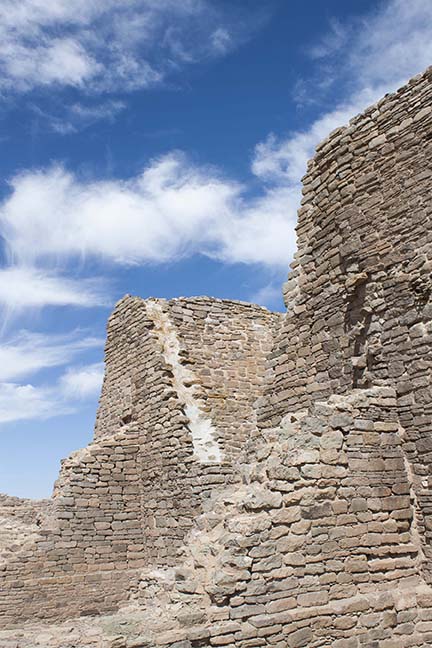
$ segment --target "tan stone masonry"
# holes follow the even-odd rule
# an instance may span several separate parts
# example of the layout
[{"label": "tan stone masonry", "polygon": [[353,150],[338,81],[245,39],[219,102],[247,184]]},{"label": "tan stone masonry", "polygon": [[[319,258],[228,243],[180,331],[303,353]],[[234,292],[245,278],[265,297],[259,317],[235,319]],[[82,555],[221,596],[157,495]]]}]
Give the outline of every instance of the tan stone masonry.
[{"label": "tan stone masonry", "polygon": [[[63,619],[80,614],[101,613],[113,610],[126,601],[138,583],[140,570],[147,565],[174,565],[178,551],[210,492],[237,478],[232,469],[232,457],[238,455],[256,422],[254,402],[262,394],[266,357],[272,346],[272,328],[281,318],[258,306],[203,298],[165,301],[125,298],[118,305],[110,320],[106,350],[106,373],[93,443],[64,461],[46,521],[37,511],[46,509],[43,502],[20,524],[21,511],[31,509],[31,502],[16,500],[5,510],[2,524],[5,546],[16,542],[17,535],[23,541],[1,566],[0,617],[6,626],[29,619],[44,618]],[[212,355],[215,343],[224,362],[217,365],[206,362],[206,355]],[[213,446],[204,445],[209,438]]]},{"label": "tan stone masonry", "polygon": [[283,316],[246,303],[204,298],[162,300],[125,297],[117,306],[108,323],[106,369],[93,443],[64,461],[51,501],[36,502],[0,495],[0,648],[217,648],[429,648],[432,644],[432,280],[431,180],[432,176],[432,72],[431,68],[336,131],[320,144],[303,181],[303,199],[298,222],[298,249],[284,292],[288,311]]}]

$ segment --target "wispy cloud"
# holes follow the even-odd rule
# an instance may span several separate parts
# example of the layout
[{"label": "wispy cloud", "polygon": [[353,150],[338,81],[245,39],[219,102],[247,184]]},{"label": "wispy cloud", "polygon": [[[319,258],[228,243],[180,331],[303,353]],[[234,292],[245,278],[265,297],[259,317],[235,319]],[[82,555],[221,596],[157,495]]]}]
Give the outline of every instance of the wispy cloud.
[{"label": "wispy cloud", "polygon": [[377,9],[362,19],[355,38],[340,53],[344,62],[346,54],[346,62],[342,69],[348,78],[354,72],[356,77],[351,77],[350,81],[353,86],[361,89],[386,87],[392,90],[431,64],[432,56],[432,12],[429,0],[391,0],[378,5]]},{"label": "wispy cloud", "polygon": [[[204,254],[225,262],[259,264],[275,270],[286,268],[295,250],[294,222],[301,193],[300,180],[318,142],[388,91],[392,91],[432,61],[432,16],[429,0],[392,0],[378,4],[373,12],[349,25],[333,23],[326,38],[310,47],[313,58],[319,62],[319,96],[333,99],[334,109],[325,111],[305,129],[283,135],[272,134],[257,145],[250,168],[260,184],[257,189],[227,177],[214,168],[194,166],[185,156],[175,152],[149,163],[140,174],[127,180],[93,181],[56,166],[24,172],[11,179],[10,193],[0,206],[0,233],[6,245],[10,267],[0,273],[0,302],[9,307],[41,306],[45,304],[87,306],[106,303],[102,285],[57,274],[54,269],[79,260],[99,261],[120,266],[171,261],[193,254]],[[38,0],[26,0],[18,6],[5,0],[0,9],[0,67],[2,91],[26,91],[38,85],[71,85],[92,92],[134,89],[161,82],[170,72],[204,57],[222,55],[238,42],[236,31],[224,23],[208,2],[163,0],[157,4],[149,0],[135,0],[121,5],[113,0],[45,3]],[[28,360],[18,353],[19,340],[6,351],[2,366],[17,368],[4,370],[0,391],[0,422],[24,418],[47,417],[73,410],[77,401],[97,392],[101,377],[100,364],[71,368],[52,385],[15,384],[13,380],[44,367],[57,366],[56,350],[46,345],[46,360],[28,348]],[[275,297],[275,285],[267,282],[252,298],[268,305]],[[185,37],[199,16],[198,35],[192,48]],[[74,107],[77,123],[95,117]],[[66,130],[75,126],[72,118],[64,122]],[[34,76],[34,60],[39,65],[40,77]],[[101,41],[110,43],[103,54]],[[64,66],[52,66],[54,58]]]},{"label": "wispy cloud", "polygon": [[103,376],[103,363],[98,363],[71,368],[59,378],[56,383],[45,385],[36,385],[28,383],[0,382],[0,425],[13,422],[27,420],[42,420],[72,414],[79,410],[83,401],[95,399],[100,392]]},{"label": "wispy cloud", "polygon": [[269,282],[250,295],[250,302],[264,306],[270,309],[279,309],[282,305],[282,295],[280,282]]},{"label": "wispy cloud", "polygon": [[[14,265],[0,269],[0,307],[11,313],[16,313],[26,308],[38,308],[46,306],[68,306],[83,307],[106,306],[111,303],[103,280],[98,278],[80,279],[75,279],[56,274],[51,270],[46,270],[30,265]],[[26,222],[31,228],[31,221]]]},{"label": "wispy cloud", "polygon": [[[301,80],[302,95],[307,91],[316,98],[347,103],[367,91],[375,95],[379,91],[391,91],[403,84],[412,76],[422,71],[432,63],[432,12],[429,0],[386,0],[379,3],[370,11],[343,23],[334,19],[330,21],[328,32],[317,42],[309,46],[309,54],[316,62],[315,71],[310,78]],[[360,109],[365,107],[359,102]]]},{"label": "wispy cloud", "polygon": [[[199,253],[227,262],[258,263],[274,267],[286,267],[295,249],[294,227],[300,196],[300,180],[317,143],[336,127],[345,123],[355,114],[425,66],[432,54],[432,16],[426,0],[414,0],[408,5],[400,0],[391,0],[365,19],[353,38],[345,39],[343,26],[335,22],[319,53],[322,59],[333,56],[336,50],[344,54],[333,72],[344,82],[345,96],[332,111],[325,112],[306,129],[281,137],[273,134],[257,145],[252,163],[252,172],[263,182],[260,194],[250,197],[248,187],[224,176],[215,169],[193,166],[183,154],[171,153],[150,163],[139,175],[128,180],[90,181],[76,176],[60,166],[20,174],[11,180],[11,193],[0,207],[0,232],[15,263],[37,266],[54,260],[90,257],[122,265],[164,262]],[[181,6],[189,17],[198,10],[197,2],[188,2]],[[84,303],[98,301],[88,296],[85,289],[79,293]],[[152,12],[146,27],[151,31],[154,17]],[[403,62],[397,67],[396,60],[403,49]],[[218,38],[225,40],[226,36],[220,31]],[[132,42],[139,36],[132,33]]]},{"label": "wispy cloud", "polygon": [[314,153],[315,147],[336,128],[347,124],[349,120],[363,109],[380,98],[385,92],[383,86],[377,87],[367,87],[357,92],[346,101],[339,104],[332,110],[324,113],[305,130],[293,132],[287,137],[279,137],[272,133],[264,141],[257,144],[252,165],[252,171],[259,178],[273,185],[284,185],[290,187],[299,194],[302,177],[306,171],[307,163]]},{"label": "wispy cloud", "polygon": [[0,345],[0,424],[14,421],[34,419],[45,419],[57,416],[74,413],[79,407],[80,402],[95,398],[100,392],[103,375],[103,362],[68,367],[58,378],[48,383],[36,384],[24,381],[42,370],[67,366],[77,357],[91,350],[100,349],[104,345],[102,339],[84,335],[82,331],[77,330],[65,335],[36,333],[24,330],[8,340],[3,341]]},{"label": "wispy cloud", "polygon": [[[214,169],[194,167],[182,154],[174,153],[154,161],[138,176],[126,181],[85,181],[59,167],[19,175],[11,181],[12,193],[0,207],[0,232],[15,263],[32,265],[53,262],[59,258],[91,257],[123,265],[164,262],[199,253],[229,262],[260,263],[267,265],[285,265],[294,247],[295,205],[288,214],[287,207],[294,196],[284,187],[272,188],[257,198],[247,197],[246,188],[222,176]],[[38,246],[33,245],[37,232]]]},{"label": "wispy cloud", "polygon": [[348,44],[348,40],[352,34],[353,28],[351,24],[343,23],[335,18],[329,20],[329,27],[327,31],[318,43],[312,45],[308,51],[309,55],[314,59],[322,59],[337,53],[345,46]]},{"label": "wispy cloud", "polygon": [[59,399],[54,390],[49,388],[40,387],[29,384],[0,383],[0,424],[10,423],[15,421],[45,419],[61,415],[73,413],[74,409],[69,403]]},{"label": "wispy cloud", "polygon": [[85,335],[78,330],[66,335],[52,334],[44,334],[23,330],[18,333],[11,338],[0,343],[0,382],[8,382],[37,373],[43,369],[68,365],[77,355],[92,349],[102,348],[104,341],[100,338]]},{"label": "wispy cloud", "polygon": [[70,86],[92,93],[135,90],[160,83],[174,70],[187,63],[193,63],[226,54],[245,37],[251,25],[251,18],[243,11],[243,21],[234,20],[215,2],[208,0],[131,0],[124,2],[112,0],[57,0],[51,3],[40,0],[2,0],[0,7],[0,90],[4,92],[25,92],[37,87]]},{"label": "wispy cloud", "polygon": [[101,389],[104,372],[104,367],[103,363],[93,363],[95,364],[71,368],[62,376],[59,382],[62,394],[67,397],[73,399],[85,399],[99,394]]},{"label": "wispy cloud", "polygon": [[89,127],[99,121],[107,121],[112,123],[120,112],[126,108],[126,104],[122,101],[109,100],[93,104],[76,103],[69,106],[61,107],[61,110],[56,112],[49,112],[42,110],[38,105],[32,105],[31,110],[47,127],[51,131],[64,135],[69,135]]}]

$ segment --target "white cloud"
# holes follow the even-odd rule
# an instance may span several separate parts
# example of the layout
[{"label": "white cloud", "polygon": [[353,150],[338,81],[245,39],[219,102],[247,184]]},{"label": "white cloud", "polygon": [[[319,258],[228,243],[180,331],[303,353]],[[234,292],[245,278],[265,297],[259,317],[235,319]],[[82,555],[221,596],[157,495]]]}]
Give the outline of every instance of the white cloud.
[{"label": "white cloud", "polygon": [[81,104],[80,103],[74,104],[70,107],[70,114],[77,119],[87,121],[85,122],[103,119],[111,120],[115,115],[126,107],[126,104],[120,101],[111,100],[93,106]]},{"label": "white cloud", "polygon": [[96,363],[94,364],[71,368],[60,378],[60,387],[64,395],[69,398],[76,399],[84,399],[90,397],[97,396],[100,392],[102,384],[104,372],[104,367],[103,363]]},{"label": "white cloud", "polygon": [[357,32],[357,37],[349,48],[346,65],[348,74],[356,73],[355,85],[360,88],[385,86],[390,90],[395,89],[412,76],[422,71],[432,63],[432,9],[430,0],[392,0],[381,4],[378,8],[363,19]]},{"label": "white cloud", "polygon": [[44,419],[64,414],[72,413],[73,409],[69,404],[58,399],[54,390],[42,387],[36,387],[30,384],[22,385],[11,383],[0,383],[0,424],[10,423],[14,421]]},{"label": "white cloud", "polygon": [[215,51],[224,54],[231,49],[232,45],[232,37],[228,31],[224,28],[219,27],[212,33],[210,39],[213,47]]},{"label": "white cloud", "polygon": [[[383,0],[367,13],[361,14],[343,23],[334,19],[330,21],[329,29],[319,41],[308,48],[309,54],[316,62],[315,71],[309,79],[301,78],[295,91],[301,103],[310,102],[316,103],[323,100],[342,103],[349,103],[356,95],[382,87],[384,91],[392,91],[406,82],[409,78],[422,71],[431,64],[432,54],[432,14],[429,0]],[[365,106],[359,102],[357,110],[362,110]]]},{"label": "white cloud", "polygon": [[[326,79],[319,82],[320,91],[340,92],[335,109],[325,112],[307,128],[284,137],[271,136],[257,145],[251,169],[263,184],[260,195],[251,195],[248,187],[226,178],[212,168],[196,168],[177,152],[150,163],[139,175],[129,180],[91,181],[70,173],[60,166],[18,174],[11,182],[11,193],[0,206],[0,230],[13,266],[0,272],[0,302],[9,306],[56,304],[90,305],[104,302],[101,287],[86,280],[79,282],[50,273],[40,268],[55,267],[59,261],[89,258],[122,265],[166,262],[199,252],[227,262],[259,263],[278,268],[286,268],[295,248],[294,226],[300,193],[300,179],[317,144],[335,128],[347,123],[352,116],[426,67],[432,59],[432,16],[429,0],[390,0],[356,23],[355,28],[334,23],[331,35],[316,46],[312,54],[324,64]],[[162,80],[169,68],[196,61],[197,49],[190,50],[184,38],[187,23],[208,7],[208,3],[191,0],[180,3],[164,0],[157,5],[149,0],[131,0],[127,7],[110,0],[47,3],[43,0],[25,0],[21,5],[4,0],[0,11],[0,64],[4,88],[30,89],[35,84],[66,84],[100,90],[113,88],[132,89]],[[60,365],[62,342],[39,341],[29,335],[0,349],[0,381],[0,422],[32,418],[45,418],[72,411],[77,401],[96,395],[101,385],[101,364],[72,367],[52,386],[17,385],[10,381],[45,367]],[[229,28],[204,21],[208,55],[223,54],[235,39]],[[119,11],[112,40],[106,42],[120,44],[115,52],[109,45],[106,57],[101,57],[99,40],[106,37],[105,12]],[[159,69],[149,55],[156,33],[161,37],[155,51],[171,54],[170,64]],[[254,301],[269,304],[277,296],[272,282],[252,296]],[[33,62],[25,60],[32,50],[42,71],[40,80],[33,77]],[[54,49],[64,63],[64,75],[51,66]],[[179,25],[167,24],[163,13],[168,7]],[[51,35],[60,23],[70,30],[55,37]],[[88,40],[95,24],[102,25],[95,41]]]},{"label": "white cloud", "polygon": [[66,258],[91,256],[124,265],[149,262],[162,262],[197,253],[232,262],[259,263],[284,266],[293,250],[296,194],[289,189],[275,188],[257,198],[247,198],[239,184],[221,177],[212,169],[193,167],[181,154],[171,154],[153,162],[138,176],[128,181],[84,181],[58,167],[34,173],[30,172],[18,176],[11,181],[12,193],[0,207],[0,232],[15,263],[33,264]]},{"label": "white cloud", "polygon": [[[0,304],[10,312],[15,312],[28,307],[38,308],[44,306],[64,306],[68,305],[80,307],[107,306],[109,301],[103,281],[96,279],[82,279],[78,280],[60,276],[30,265],[20,265],[0,269]],[[32,226],[31,220],[27,220],[28,227]]]},{"label": "white cloud", "polygon": [[206,0],[130,0],[123,2],[112,0],[58,0],[51,2],[44,0],[2,0],[0,7],[0,88],[4,91],[27,91],[39,86],[71,86],[93,92],[133,90],[159,83],[174,69],[186,62],[197,62],[206,58],[225,54],[241,39],[249,19],[245,14],[242,21],[232,22],[216,3]]},{"label": "white cloud", "polygon": [[65,85],[80,86],[96,72],[97,66],[96,62],[89,57],[84,49],[80,44],[69,38],[57,38],[45,47],[35,47],[29,56],[28,48],[21,46],[14,51],[13,56],[9,61],[6,71],[10,77],[21,80],[26,79],[28,84],[33,79],[37,79],[39,84],[46,85],[61,83]]},{"label": "white cloud", "polygon": [[321,41],[309,48],[309,55],[314,59],[319,59],[327,57],[336,53],[344,46],[346,45],[349,37],[351,37],[352,31],[349,26],[334,18],[333,17],[330,21],[329,29],[323,37]]},{"label": "white cloud", "polygon": [[104,342],[102,339],[89,336],[83,336],[81,331],[75,331],[67,335],[34,333],[24,329],[9,339],[0,343],[0,381],[7,382],[33,374],[45,368],[67,365],[75,356],[91,349],[101,348]]},{"label": "white cloud", "polygon": [[[123,265],[164,262],[197,253],[205,254],[227,262],[259,263],[286,268],[295,248],[294,226],[300,197],[300,180],[316,145],[336,127],[343,125],[355,114],[401,83],[401,74],[409,76],[419,71],[431,54],[432,17],[424,0],[413,0],[409,8],[399,0],[392,0],[384,8],[368,17],[355,38],[344,39],[343,28],[339,23],[319,53],[321,57],[331,56],[336,48],[345,53],[334,72],[344,80],[346,96],[333,110],[323,114],[306,129],[282,138],[271,135],[257,146],[251,169],[260,180],[271,184],[263,187],[259,195],[249,196],[247,187],[223,177],[213,169],[193,167],[183,155],[173,153],[151,163],[137,176],[129,180],[89,181],[74,175],[59,167],[21,174],[11,180],[11,195],[0,205],[0,231],[15,262],[32,264],[87,256]],[[395,65],[395,56],[404,47],[404,63],[401,69]],[[222,29],[217,37],[224,41],[226,37]],[[194,3],[189,3],[188,12],[196,8]],[[419,41],[424,50],[420,58]],[[412,27],[407,31],[405,21]],[[352,79],[347,86],[346,77]]]},{"label": "white cloud", "polygon": [[83,335],[78,331],[66,335],[38,334],[27,331],[23,331],[12,339],[0,345],[0,424],[23,420],[41,420],[77,412],[78,402],[94,399],[100,392],[104,367],[103,363],[97,363],[68,368],[57,380],[48,384],[36,384],[11,382],[38,372],[43,369],[67,365],[74,357],[85,352],[102,346],[103,340]]},{"label": "white cloud", "polygon": [[266,190],[261,196],[251,199],[243,198],[235,203],[225,219],[219,219],[215,226],[214,247],[206,253],[215,258],[232,263],[239,263],[262,264],[269,267],[286,268],[296,249],[295,229],[297,208],[299,204],[299,193],[290,187],[280,186]]},{"label": "white cloud", "polygon": [[256,146],[252,167],[253,173],[263,180],[281,185],[285,184],[300,192],[301,180],[306,170],[308,160],[313,156],[315,147],[335,129],[348,123],[350,119],[370,104],[378,100],[387,90],[382,86],[367,88],[357,93],[349,100],[339,105],[335,109],[324,114],[311,124],[309,128],[303,131],[294,132],[288,138],[277,138],[274,134],[270,134],[267,139]]},{"label": "white cloud", "polygon": [[42,420],[75,413],[79,407],[78,402],[94,399],[100,392],[103,376],[103,363],[96,364],[69,369],[56,383],[49,385],[20,384],[9,382],[0,382],[0,425],[13,422],[27,420]]}]

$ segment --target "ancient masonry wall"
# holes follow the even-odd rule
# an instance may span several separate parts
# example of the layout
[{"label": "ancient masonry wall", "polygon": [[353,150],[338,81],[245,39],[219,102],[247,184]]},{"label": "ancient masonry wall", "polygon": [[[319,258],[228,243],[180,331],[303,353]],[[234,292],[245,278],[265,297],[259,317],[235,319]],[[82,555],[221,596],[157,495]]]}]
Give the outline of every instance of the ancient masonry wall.
[{"label": "ancient masonry wall", "polygon": [[[41,525],[18,504],[11,511],[26,532],[14,556],[6,553],[0,566],[0,619],[8,631],[0,631],[0,644],[18,640],[18,648],[64,647],[66,625],[43,625],[44,616],[56,620],[91,612],[98,616],[72,621],[75,645],[97,648],[193,648],[227,646],[234,648],[426,648],[432,644],[432,603],[431,572],[432,516],[431,284],[432,242],[431,212],[432,68],[333,133],[319,148],[304,180],[304,198],[298,224],[299,249],[285,291],[288,312],[284,318],[254,306],[208,299],[148,300],[127,297],[115,310],[109,325],[106,374],[93,444],[64,463],[49,515]],[[120,607],[109,619],[100,613]],[[40,620],[39,624],[22,625],[23,619]]]},{"label": "ancient masonry wall", "polygon": [[337,130],[319,146],[304,178],[303,199],[298,222],[298,251],[284,292],[288,309],[272,359],[275,380],[270,384],[269,397],[260,415],[264,425],[276,425],[285,413],[306,407],[329,396],[375,385],[391,385],[397,390],[400,421],[404,431],[404,448],[415,483],[418,522],[424,544],[425,570],[430,573],[432,552],[432,377],[431,331],[432,203],[431,199],[432,157],[432,68],[396,92],[386,97],[351,121],[349,126]]},{"label": "ancient masonry wall", "polygon": [[420,576],[421,550],[412,505],[414,497],[405,464],[395,389],[376,386],[316,403],[307,411],[285,416],[278,428],[266,430],[237,467],[242,482],[213,493],[204,506],[175,569],[144,569],[137,587],[132,590],[132,607],[122,609],[116,616],[76,620],[57,626],[28,625],[0,634],[0,638],[17,640],[18,648],[59,648],[68,645],[98,648],[193,648],[223,646],[234,648],[396,648],[426,648],[432,644],[432,591]]},{"label": "ancient masonry wall", "polygon": [[[149,644],[196,646],[355,648],[366,645],[381,648],[417,646],[424,648],[432,644],[432,591],[430,587],[431,480],[431,346],[432,245],[431,208],[432,68],[393,95],[386,97],[320,145],[304,180],[304,198],[298,221],[299,249],[285,292],[287,313],[270,358],[267,388],[258,417],[262,432],[240,470],[242,485],[213,496],[209,510],[199,520],[170,594],[172,625],[163,637],[154,635]],[[139,589],[145,602],[150,582],[145,577]]]},{"label": "ancient masonry wall", "polygon": [[[389,387],[354,391],[350,395],[330,397],[326,403],[315,403],[309,410],[285,417],[279,428],[266,431],[241,468],[242,486],[214,497],[211,508],[199,519],[200,531],[185,550],[184,564],[177,569],[169,603],[175,611],[170,620],[164,619],[163,632],[150,618],[146,625],[148,644],[178,646],[175,642],[184,641],[184,646],[309,647],[358,648],[365,645],[383,648],[426,647],[432,640],[432,593],[419,576],[420,552],[418,533],[413,520],[412,496],[402,449],[395,391]],[[141,583],[141,600],[149,602],[149,577]]]},{"label": "ancient masonry wall", "polygon": [[[272,329],[281,317],[258,306],[203,298],[173,300],[169,302],[125,297],[118,305],[110,319],[106,349],[106,372],[96,425],[94,442],[65,461],[56,485],[48,524],[41,521],[21,529],[22,546],[0,566],[0,617],[5,625],[31,618],[65,618],[80,614],[99,613],[114,609],[127,598],[141,568],[147,565],[169,565],[175,562],[178,550],[209,493],[236,478],[231,463],[256,425],[254,402],[262,393],[266,358],[272,346]],[[8,509],[0,508],[5,520],[20,517],[20,512],[29,508],[21,500],[12,500]],[[28,522],[33,522],[36,515],[27,512]]]}]

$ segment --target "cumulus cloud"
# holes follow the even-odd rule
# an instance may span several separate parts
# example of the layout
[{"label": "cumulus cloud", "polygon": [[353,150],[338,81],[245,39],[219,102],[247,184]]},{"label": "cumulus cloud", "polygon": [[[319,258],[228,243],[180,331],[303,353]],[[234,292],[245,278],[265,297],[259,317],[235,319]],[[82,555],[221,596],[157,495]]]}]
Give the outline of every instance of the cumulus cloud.
[{"label": "cumulus cloud", "polygon": [[[19,174],[10,181],[11,192],[0,207],[0,229],[13,264],[37,266],[58,259],[93,258],[123,265],[167,262],[198,253],[228,262],[259,263],[274,267],[286,267],[295,249],[294,227],[300,196],[300,180],[317,143],[336,127],[345,123],[355,114],[426,65],[432,52],[432,18],[425,0],[414,0],[408,5],[400,0],[393,0],[363,20],[362,28],[349,38],[344,38],[343,26],[333,22],[332,33],[314,53],[322,59],[333,56],[335,49],[344,55],[335,70],[345,90],[345,98],[331,111],[324,113],[306,129],[281,137],[273,134],[257,145],[252,163],[252,172],[264,183],[259,193],[252,196],[248,187],[222,175],[214,169],[194,166],[180,153],[172,153],[153,161],[138,175],[128,180],[85,180],[59,166]],[[98,3],[85,10],[79,21],[86,24],[99,9]],[[220,46],[230,36],[220,29],[213,34]],[[197,11],[196,1],[183,5],[187,14]],[[397,67],[395,62],[402,47],[404,51],[403,65]],[[152,30],[153,13],[144,26],[144,31]],[[82,301],[98,301],[87,297],[85,289],[81,294]],[[56,10],[62,15],[68,15],[68,7]],[[138,34],[132,33],[131,40],[139,39]],[[168,41],[176,37],[170,30]]]},{"label": "cumulus cloud", "polygon": [[[0,301],[6,304],[71,304],[82,306],[105,302],[100,289],[85,280],[79,283],[45,270],[62,262],[90,259],[123,266],[171,261],[193,254],[204,254],[223,261],[262,264],[272,269],[286,268],[295,248],[294,226],[300,195],[300,180],[318,142],[388,91],[392,91],[430,63],[432,52],[432,17],[429,0],[390,0],[356,23],[355,28],[334,23],[330,35],[310,51],[324,65],[325,83],[319,83],[320,92],[334,92],[336,108],[322,113],[308,128],[282,136],[273,134],[257,145],[252,162],[252,171],[262,184],[258,194],[246,185],[226,177],[213,168],[193,166],[184,155],[174,152],[150,163],[137,176],[126,180],[89,180],[58,166],[18,174],[10,181],[10,192],[0,206],[0,233],[6,245],[9,264],[0,277]],[[196,61],[198,49],[191,50],[184,38],[185,28],[209,4],[193,0],[187,2],[134,0],[126,6],[109,0],[46,3],[41,0],[26,0],[18,6],[6,0],[0,6],[0,71],[4,77],[0,87],[26,90],[38,85],[68,85],[101,91],[117,88],[131,89],[159,82],[173,68]],[[21,357],[14,374],[7,370],[0,385],[0,422],[28,418],[41,418],[72,410],[75,402],[98,392],[102,370],[99,364],[68,370],[53,387],[10,382],[44,363],[29,353],[28,366]],[[207,56],[225,53],[236,39],[231,30],[213,20],[202,22],[198,34],[207,36],[201,50]],[[266,283],[253,297],[261,303],[275,299],[273,283]],[[120,11],[112,34],[102,25],[106,11]],[[64,64],[64,75],[51,66],[53,51]],[[178,25],[167,24],[161,10],[169,7]],[[35,81],[33,63],[26,60],[33,52],[42,73]],[[44,366],[55,366],[56,354],[51,349]],[[108,44],[106,58],[99,53],[102,37]],[[158,57],[145,56],[155,43],[155,33],[160,37],[154,49]],[[58,34],[57,24],[69,25],[67,33]],[[162,50],[164,65],[154,65]],[[14,297],[13,283],[19,286],[19,298]],[[95,41],[88,40],[90,33],[98,33]]]},{"label": "cumulus cloud", "polygon": [[[294,250],[294,226],[300,195],[300,179],[317,143],[336,127],[345,123],[355,114],[426,65],[432,53],[432,20],[427,1],[415,0],[409,4],[393,0],[365,18],[353,37],[352,25],[346,26],[351,38],[345,38],[343,25],[333,22],[331,34],[315,47],[315,57],[330,58],[337,52],[343,57],[333,69],[345,91],[344,99],[331,111],[324,113],[305,130],[278,137],[273,134],[257,145],[251,171],[266,184],[259,195],[249,196],[248,188],[210,168],[196,168],[182,155],[173,153],[152,162],[136,177],[125,180],[91,181],[78,177],[59,166],[20,174],[11,180],[11,192],[0,207],[0,232],[6,242],[11,261],[20,268],[5,271],[19,279],[26,264],[33,267],[60,258],[92,257],[123,265],[166,262],[199,252],[227,262],[260,263],[270,266],[286,266]],[[97,2],[74,14],[69,5],[61,3],[51,11],[34,0],[28,0],[24,13],[10,15],[11,24],[21,21],[21,28],[40,31],[40,26],[70,21],[81,29],[99,16],[102,9]],[[28,301],[49,302],[47,292],[56,303],[94,304],[103,301],[85,282],[80,288],[63,282],[54,290],[43,290],[47,283],[60,280],[55,277],[40,277],[35,271],[34,280],[41,290],[28,290]],[[153,3],[133,2],[134,10],[146,8],[137,22],[128,22],[131,42],[140,41],[142,31],[152,35],[155,17]],[[218,48],[225,47],[230,34],[219,25],[212,33]],[[203,8],[202,3],[192,2],[182,4],[182,12],[190,16]],[[92,109],[77,105],[71,111],[91,118]],[[171,29],[165,35],[171,49],[178,40],[175,30]],[[15,293],[3,281],[9,302]],[[119,19],[118,29],[125,31],[126,23]],[[395,65],[403,49],[402,65]],[[172,3],[161,4],[174,12]],[[119,106],[106,106],[107,113]],[[25,14],[32,9],[32,20]],[[104,11],[114,6],[107,2]]]},{"label": "cumulus cloud", "polygon": [[208,0],[130,0],[123,2],[112,0],[58,0],[49,3],[45,0],[2,0],[0,7],[0,90],[11,92],[28,91],[36,87],[69,86],[92,92],[129,91],[157,84],[181,65],[225,54],[241,41],[247,31],[247,15],[242,22],[230,20],[217,4]]}]

